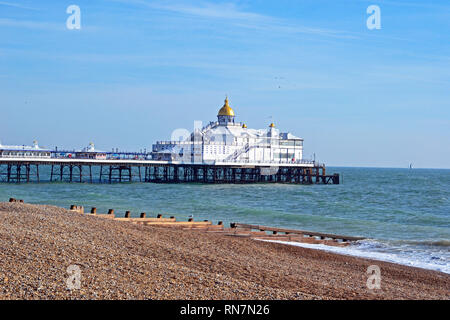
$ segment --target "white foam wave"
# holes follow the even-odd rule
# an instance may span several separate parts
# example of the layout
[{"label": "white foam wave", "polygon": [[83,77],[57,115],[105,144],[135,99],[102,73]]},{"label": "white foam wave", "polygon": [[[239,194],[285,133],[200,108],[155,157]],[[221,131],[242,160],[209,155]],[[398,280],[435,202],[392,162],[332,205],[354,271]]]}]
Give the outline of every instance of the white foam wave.
[{"label": "white foam wave", "polygon": [[[320,244],[314,244],[294,242],[275,240],[259,240],[261,241],[278,243],[295,246],[326,251],[339,254],[359,257],[382,261],[395,263],[403,265],[438,271],[450,274],[450,263],[445,256],[439,257],[433,256],[425,257],[418,254],[415,255],[410,253],[404,254],[397,248],[397,252],[389,252],[390,250],[382,244],[373,240],[368,240],[362,241],[356,244],[345,247],[337,247]],[[377,251],[383,246],[383,252]]]}]

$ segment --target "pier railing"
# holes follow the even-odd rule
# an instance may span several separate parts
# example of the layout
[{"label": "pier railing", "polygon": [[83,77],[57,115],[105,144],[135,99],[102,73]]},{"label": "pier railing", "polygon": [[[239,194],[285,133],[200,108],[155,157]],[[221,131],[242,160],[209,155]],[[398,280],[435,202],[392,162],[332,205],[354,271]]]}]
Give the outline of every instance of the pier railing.
[{"label": "pier railing", "polygon": [[269,161],[253,160],[248,160],[244,159],[240,160],[232,159],[223,159],[225,160],[221,160],[215,161],[221,163],[221,162],[234,163],[255,163],[264,165],[265,164],[307,164],[321,167],[325,165],[324,164],[311,160],[304,159],[292,161],[286,160],[277,160],[279,161],[273,160]]}]

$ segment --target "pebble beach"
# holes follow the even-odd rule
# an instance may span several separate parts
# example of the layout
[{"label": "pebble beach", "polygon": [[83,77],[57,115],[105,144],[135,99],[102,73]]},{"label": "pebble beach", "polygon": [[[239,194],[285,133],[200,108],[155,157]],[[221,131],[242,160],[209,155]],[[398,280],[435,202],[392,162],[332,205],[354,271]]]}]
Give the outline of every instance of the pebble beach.
[{"label": "pebble beach", "polygon": [[[0,299],[211,299],[437,299],[450,299],[450,275],[440,272],[298,247],[193,231],[140,225],[76,213],[59,207],[18,203],[0,203]],[[368,289],[366,269],[371,265],[378,265],[381,271],[381,289]],[[68,289],[67,280],[70,276],[66,268],[75,264],[81,271],[81,286],[76,289]]]}]

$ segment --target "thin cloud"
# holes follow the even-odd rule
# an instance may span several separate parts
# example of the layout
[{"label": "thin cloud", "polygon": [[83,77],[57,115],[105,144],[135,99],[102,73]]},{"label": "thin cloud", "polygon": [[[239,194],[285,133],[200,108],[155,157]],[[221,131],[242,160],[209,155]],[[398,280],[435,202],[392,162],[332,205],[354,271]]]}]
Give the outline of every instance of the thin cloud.
[{"label": "thin cloud", "polygon": [[262,14],[243,10],[242,8],[233,3],[225,3],[203,2],[195,4],[182,4],[178,2],[168,2],[137,0],[110,0],[110,1],[136,5],[148,8],[154,10],[178,14],[187,17],[194,17],[197,19],[212,20],[222,20],[236,27],[241,28],[288,34],[308,34],[338,38],[360,38],[354,33],[350,33],[345,31],[326,29],[327,28],[306,27],[292,21]]},{"label": "thin cloud", "polygon": [[24,20],[11,19],[5,18],[0,18],[0,26],[13,27],[44,30],[63,30],[65,26],[64,24],[57,24],[53,23],[43,22]]},{"label": "thin cloud", "polygon": [[[379,0],[379,4],[384,5],[382,4],[398,6],[413,7],[417,7],[433,9],[440,9],[438,10],[446,9],[450,9],[450,6],[448,5],[439,4],[426,2],[421,2],[397,1],[383,0]],[[369,0],[365,0],[362,2],[370,2]]]},{"label": "thin cloud", "polygon": [[288,22],[277,21],[279,22],[274,21],[273,23],[269,24],[236,23],[233,25],[245,28],[263,31],[270,32],[275,32],[279,34],[290,34],[288,35],[305,34],[323,36],[327,37],[347,39],[356,39],[361,38],[355,34],[357,33],[351,33],[338,30],[334,30],[322,28],[317,28],[301,26],[287,23]]},{"label": "thin cloud", "polygon": [[204,3],[197,6],[193,6],[178,4],[173,4],[147,3],[148,6],[156,9],[168,11],[200,17],[212,19],[242,20],[263,21],[271,20],[271,17],[255,13],[240,10],[234,3],[224,3],[220,4],[212,3]]},{"label": "thin cloud", "polygon": [[0,6],[5,6],[17,8],[29,10],[33,10],[37,11],[40,9],[30,7],[23,5],[22,5],[18,3],[12,3],[8,2],[0,1]]},{"label": "thin cloud", "polygon": [[[40,30],[55,31],[63,31],[67,30],[65,22],[61,23],[44,22],[38,21],[24,20],[4,18],[0,18],[0,26],[9,27],[19,28],[32,29]],[[97,26],[91,25],[86,26],[82,26],[82,31],[98,31],[103,29]]]}]

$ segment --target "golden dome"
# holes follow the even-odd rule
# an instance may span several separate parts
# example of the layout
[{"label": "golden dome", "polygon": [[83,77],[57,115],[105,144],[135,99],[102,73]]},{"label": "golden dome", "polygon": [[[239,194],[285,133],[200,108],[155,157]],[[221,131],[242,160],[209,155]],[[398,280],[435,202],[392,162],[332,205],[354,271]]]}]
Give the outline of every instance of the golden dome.
[{"label": "golden dome", "polygon": [[275,126],[274,123],[271,123],[269,127],[272,128],[276,127]]},{"label": "golden dome", "polygon": [[235,116],[234,110],[230,107],[228,102],[228,98],[226,98],[223,106],[219,111],[218,116]]}]

